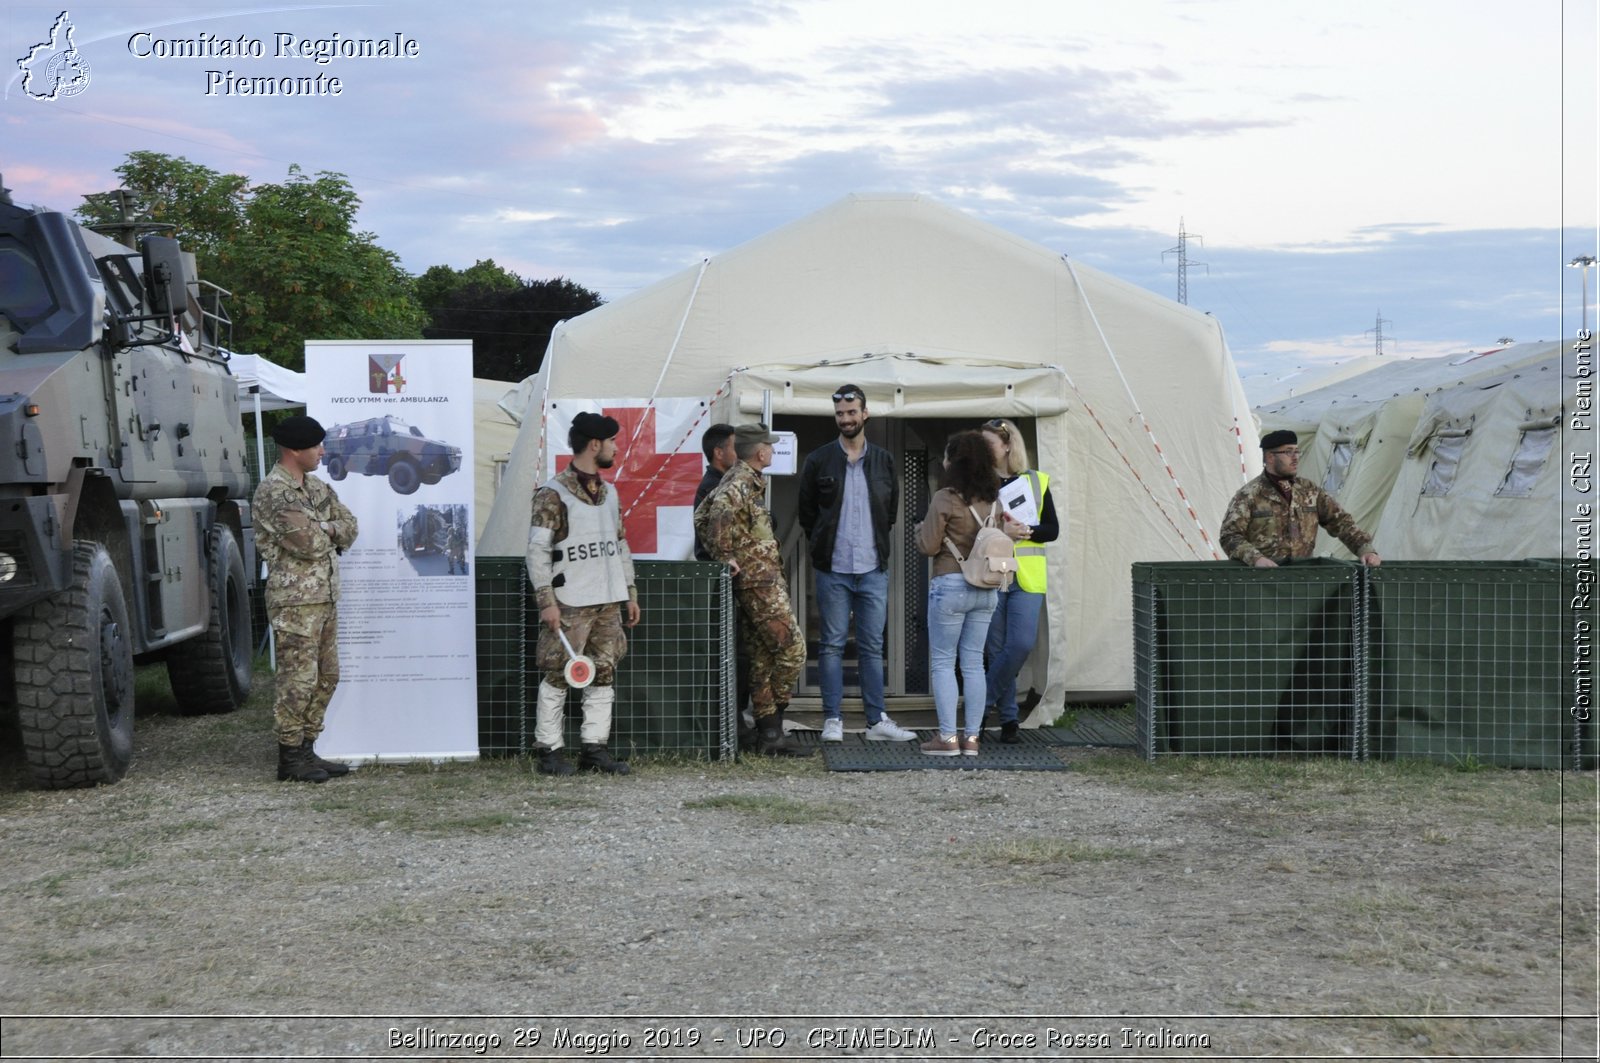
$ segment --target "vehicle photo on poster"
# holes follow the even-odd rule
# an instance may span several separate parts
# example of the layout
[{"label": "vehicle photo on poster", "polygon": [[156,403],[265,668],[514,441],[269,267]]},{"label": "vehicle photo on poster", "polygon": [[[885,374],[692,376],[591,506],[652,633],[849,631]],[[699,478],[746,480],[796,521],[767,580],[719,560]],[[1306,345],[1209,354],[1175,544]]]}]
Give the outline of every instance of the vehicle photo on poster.
[{"label": "vehicle photo on poster", "polygon": [[461,468],[462,448],[426,436],[420,429],[391,414],[329,427],[324,444],[324,465],[330,478],[338,482],[351,473],[373,476],[386,476],[392,489],[400,495],[411,495],[422,485],[432,485]]}]

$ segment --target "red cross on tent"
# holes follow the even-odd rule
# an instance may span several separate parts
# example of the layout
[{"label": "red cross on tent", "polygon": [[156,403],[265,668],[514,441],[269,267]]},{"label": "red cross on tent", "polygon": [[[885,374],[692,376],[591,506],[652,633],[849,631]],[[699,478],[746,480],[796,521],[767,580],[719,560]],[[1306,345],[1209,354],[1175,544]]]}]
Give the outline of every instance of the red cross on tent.
[{"label": "red cross on tent", "polygon": [[[616,419],[621,426],[617,437],[619,462],[603,477],[617,489],[619,506],[624,518],[624,529],[631,553],[637,556],[658,552],[658,531],[657,508],[663,506],[691,506],[703,466],[701,455],[689,453],[663,453],[656,451],[656,410],[651,407],[603,407],[601,413]],[[571,462],[571,455],[557,455],[556,460],[557,471],[563,470]]]}]

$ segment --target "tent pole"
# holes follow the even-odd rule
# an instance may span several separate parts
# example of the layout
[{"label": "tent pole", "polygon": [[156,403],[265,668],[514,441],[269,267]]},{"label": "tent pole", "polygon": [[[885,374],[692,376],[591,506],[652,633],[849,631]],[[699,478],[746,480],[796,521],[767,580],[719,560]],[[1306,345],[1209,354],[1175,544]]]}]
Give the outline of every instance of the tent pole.
[{"label": "tent pole", "polygon": [[[257,448],[258,482],[265,479],[264,444],[260,388],[259,385],[252,387]],[[267,638],[269,665],[272,671],[276,670],[274,633],[269,623]],[[264,562],[257,578],[264,578],[265,574]]]}]

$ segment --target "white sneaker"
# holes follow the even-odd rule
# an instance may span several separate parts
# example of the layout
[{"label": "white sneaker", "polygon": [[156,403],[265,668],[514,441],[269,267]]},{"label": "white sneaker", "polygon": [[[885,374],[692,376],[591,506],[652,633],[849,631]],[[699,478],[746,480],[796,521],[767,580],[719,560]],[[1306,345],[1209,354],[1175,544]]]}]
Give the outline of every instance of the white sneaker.
[{"label": "white sneaker", "polygon": [[900,742],[916,740],[918,736],[915,732],[898,725],[885,713],[877,723],[868,728],[865,732],[864,736],[867,741],[885,741]]},{"label": "white sneaker", "polygon": [[823,723],[821,735],[821,742],[843,742],[843,724],[841,718],[826,718]]}]

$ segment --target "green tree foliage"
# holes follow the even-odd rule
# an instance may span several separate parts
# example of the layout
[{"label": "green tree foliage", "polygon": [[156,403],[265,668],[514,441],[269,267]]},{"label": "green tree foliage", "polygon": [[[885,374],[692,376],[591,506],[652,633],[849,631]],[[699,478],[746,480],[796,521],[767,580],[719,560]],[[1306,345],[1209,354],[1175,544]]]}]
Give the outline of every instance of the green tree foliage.
[{"label": "green tree foliage", "polygon": [[602,305],[603,299],[596,293],[565,278],[526,280],[488,260],[482,260],[464,271],[441,265],[429,268],[417,281],[417,290],[431,321],[423,331],[427,338],[471,340],[473,344],[474,376],[517,382],[537,370],[556,324]]},{"label": "green tree foliage", "polygon": [[[121,186],[133,196],[138,218],[173,227],[167,234],[176,237],[186,249],[194,253],[202,271],[215,264],[216,251],[235,236],[244,224],[249,181],[244,175],[222,174],[205,166],[153,152],[132,152],[115,170],[121,179]],[[122,222],[118,206],[109,196],[96,196],[78,210],[79,219],[90,226]]]},{"label": "green tree foliage", "polygon": [[[201,277],[234,293],[229,308],[234,323],[232,347],[264,355],[287,367],[303,369],[303,343],[308,339],[402,339],[419,337],[427,318],[416,298],[414,283],[392,253],[378,246],[373,235],[353,229],[360,200],[343,174],[322,171],[311,177],[292,164],[284,183],[249,185],[248,179],[152,152],[134,152],[116,171],[148,219],[175,225],[174,235],[195,254]],[[113,205],[101,199],[79,209],[79,217],[91,225],[115,220]]]}]

